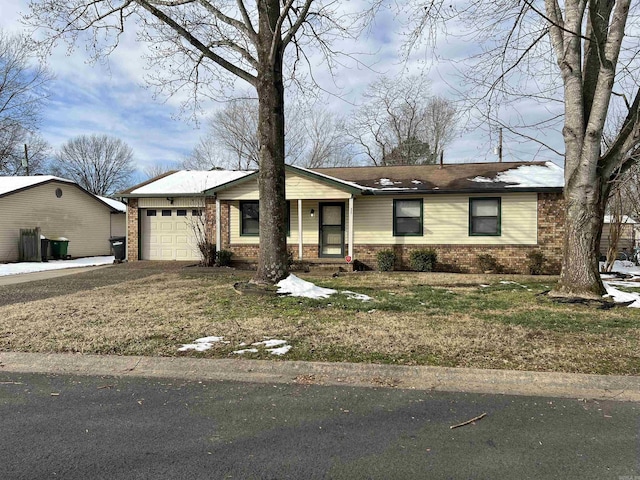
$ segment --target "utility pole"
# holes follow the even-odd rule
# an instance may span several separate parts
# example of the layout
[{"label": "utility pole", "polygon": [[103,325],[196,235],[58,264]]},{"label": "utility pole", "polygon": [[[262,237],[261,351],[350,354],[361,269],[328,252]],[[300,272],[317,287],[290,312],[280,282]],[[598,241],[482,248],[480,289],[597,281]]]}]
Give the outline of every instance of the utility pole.
[{"label": "utility pole", "polygon": [[29,168],[28,151],[28,147],[26,143],[24,145],[24,155],[25,157],[22,163],[22,165],[26,170],[26,175],[29,176]]}]

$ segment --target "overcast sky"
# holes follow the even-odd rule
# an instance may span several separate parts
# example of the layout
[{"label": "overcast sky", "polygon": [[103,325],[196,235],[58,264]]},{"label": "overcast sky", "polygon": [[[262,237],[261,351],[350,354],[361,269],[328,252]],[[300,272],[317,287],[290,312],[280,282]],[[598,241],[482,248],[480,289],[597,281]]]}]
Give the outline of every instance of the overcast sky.
[{"label": "overcast sky", "polygon": [[[154,99],[153,90],[144,87],[145,62],[143,58],[144,46],[136,42],[133,31],[124,37],[120,45],[110,57],[108,65],[92,63],[82,43],[69,55],[64,45],[57,47],[49,61],[49,65],[56,77],[51,86],[51,98],[46,108],[41,133],[55,149],[73,136],[92,133],[113,135],[122,139],[134,149],[137,166],[140,171],[153,164],[179,164],[195,145],[203,131],[186,115],[180,116],[180,97]],[[324,87],[332,93],[324,101],[333,112],[347,114],[359,101],[363,88],[380,74],[394,76],[416,72],[432,84],[432,93],[455,99],[456,80],[450,62],[432,62],[433,54],[426,50],[417,50],[408,65],[400,62],[401,36],[402,26],[390,12],[385,12],[378,17],[368,36],[360,39],[358,44],[344,46],[347,50],[369,53],[359,58],[369,66],[358,65],[353,62],[337,70],[337,77],[331,78],[323,68],[313,73]],[[492,132],[492,138],[485,132],[462,129],[453,144],[446,151],[447,162],[497,161],[494,151],[497,141],[497,132]],[[561,165],[561,159],[539,151],[538,145],[517,143],[505,135],[504,160],[552,160]],[[20,15],[27,10],[27,0],[15,0],[1,4],[0,26],[7,32],[21,32]],[[438,56],[443,58],[460,59],[473,50],[472,45],[450,40],[440,42]],[[553,132],[550,142],[562,149],[559,132]],[[206,103],[206,111],[210,112],[222,107],[220,103]],[[249,86],[238,81],[237,90],[247,90]]]}]

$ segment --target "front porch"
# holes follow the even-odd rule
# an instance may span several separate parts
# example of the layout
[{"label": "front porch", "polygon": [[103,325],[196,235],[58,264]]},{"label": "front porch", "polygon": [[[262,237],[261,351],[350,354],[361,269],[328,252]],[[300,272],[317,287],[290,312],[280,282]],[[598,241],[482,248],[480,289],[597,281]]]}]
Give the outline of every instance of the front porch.
[{"label": "front porch", "polygon": [[[335,268],[339,266],[352,269],[349,265],[354,257],[354,198],[344,199],[302,199],[288,200],[288,215],[287,244],[292,263],[301,264],[322,268]],[[223,200],[219,198],[216,201],[215,238],[217,251],[228,250],[234,253],[233,264],[251,266],[257,263],[260,245],[260,240],[257,225],[259,224],[257,200]]]}]

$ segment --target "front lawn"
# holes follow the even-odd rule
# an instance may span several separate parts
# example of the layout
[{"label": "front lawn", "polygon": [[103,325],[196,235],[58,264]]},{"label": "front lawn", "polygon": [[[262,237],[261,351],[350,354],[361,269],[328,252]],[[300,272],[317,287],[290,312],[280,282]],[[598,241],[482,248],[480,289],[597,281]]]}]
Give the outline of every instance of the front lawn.
[{"label": "front lawn", "polygon": [[[368,362],[421,365],[640,375],[640,309],[622,308],[603,310],[581,305],[558,305],[539,293],[552,288],[555,277],[399,273],[350,273],[334,278],[326,274],[306,274],[298,275],[321,286],[367,294],[373,299],[365,302],[340,293],[323,300],[248,294],[240,296],[232,287],[233,283],[250,279],[250,272],[184,269],[58,297],[0,307],[0,351],[63,352],[128,355],[197,356],[212,358],[236,357],[323,361]],[[178,348],[208,335],[222,337],[207,350],[179,352]],[[277,357],[263,345],[250,345],[265,340],[283,340],[293,348]]]}]

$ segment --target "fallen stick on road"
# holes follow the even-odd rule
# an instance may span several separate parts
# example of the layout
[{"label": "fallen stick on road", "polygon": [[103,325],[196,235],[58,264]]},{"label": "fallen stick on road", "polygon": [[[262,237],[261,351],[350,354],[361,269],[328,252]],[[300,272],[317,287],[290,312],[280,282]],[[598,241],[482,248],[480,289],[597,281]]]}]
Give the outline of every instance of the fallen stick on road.
[{"label": "fallen stick on road", "polygon": [[483,418],[488,414],[485,412],[478,416],[464,422],[454,425],[450,426],[450,429],[454,429],[460,427],[473,423]]}]

